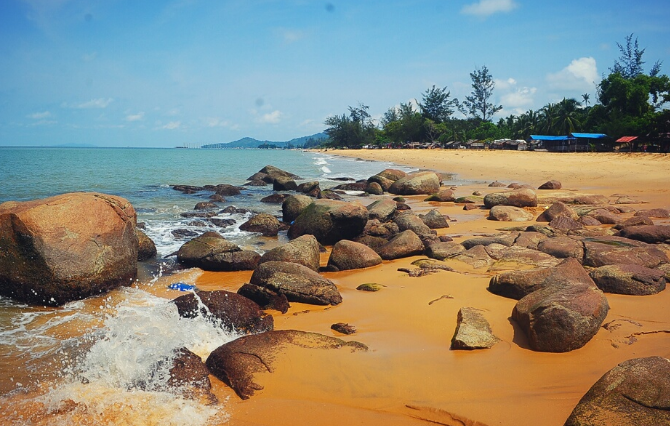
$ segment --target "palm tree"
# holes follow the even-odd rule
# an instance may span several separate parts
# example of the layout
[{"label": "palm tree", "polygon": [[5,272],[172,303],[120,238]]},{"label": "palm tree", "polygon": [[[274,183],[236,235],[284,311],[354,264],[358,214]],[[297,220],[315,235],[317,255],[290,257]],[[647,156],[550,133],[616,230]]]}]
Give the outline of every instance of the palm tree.
[{"label": "palm tree", "polygon": [[574,132],[581,124],[579,120],[579,115],[578,106],[581,104],[572,98],[566,99],[565,97],[558,105],[555,124],[558,131],[567,135]]},{"label": "palm tree", "polygon": [[556,104],[549,103],[540,110],[540,121],[539,130],[549,135],[555,133],[555,124],[557,112],[557,108]]},{"label": "palm tree", "polygon": [[590,95],[588,93],[584,93],[583,95],[582,93],[582,98],[584,107],[588,107],[589,102],[590,98]]}]

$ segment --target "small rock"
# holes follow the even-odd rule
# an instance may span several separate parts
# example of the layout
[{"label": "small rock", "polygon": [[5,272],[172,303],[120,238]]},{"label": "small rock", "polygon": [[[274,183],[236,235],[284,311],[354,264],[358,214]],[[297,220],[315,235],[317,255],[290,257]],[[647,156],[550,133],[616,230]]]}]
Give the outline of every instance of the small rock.
[{"label": "small rock", "polygon": [[500,339],[493,335],[489,324],[479,310],[471,307],[465,307],[460,309],[458,313],[456,330],[451,342],[451,349],[485,349],[490,348],[497,343]]},{"label": "small rock", "polygon": [[338,332],[343,334],[348,335],[354,334],[356,331],[356,327],[346,323],[336,323],[331,325],[331,329]]},{"label": "small rock", "polygon": [[541,185],[538,189],[543,190],[558,190],[562,188],[562,183],[556,180],[550,180]]}]

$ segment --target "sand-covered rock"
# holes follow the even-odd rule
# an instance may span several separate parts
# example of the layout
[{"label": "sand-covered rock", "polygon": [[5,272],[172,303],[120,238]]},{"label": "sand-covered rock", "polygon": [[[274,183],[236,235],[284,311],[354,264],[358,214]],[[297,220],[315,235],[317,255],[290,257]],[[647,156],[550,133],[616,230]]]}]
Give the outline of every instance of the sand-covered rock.
[{"label": "sand-covered rock", "polygon": [[489,213],[489,219],[499,221],[505,221],[520,222],[529,221],[534,219],[534,215],[530,212],[518,207],[497,205],[492,207]]},{"label": "sand-covered rock", "polygon": [[[262,390],[263,386],[255,382],[255,374],[273,372],[275,361],[282,356],[284,350],[291,347],[308,350],[319,349],[310,356],[318,361],[319,351],[326,349],[336,349],[345,348],[351,352],[368,350],[366,346],[357,342],[347,342],[337,338],[314,333],[293,330],[270,331],[260,334],[242,337],[225,344],[214,350],[209,356],[206,362],[206,366],[212,374],[227,384],[243,399],[247,399],[254,395],[256,391]],[[325,363],[323,368],[330,368]]]},{"label": "sand-covered rock", "polygon": [[500,340],[492,333],[489,323],[484,317],[480,310],[470,307],[464,307],[459,310],[457,318],[457,327],[454,335],[451,341],[451,349],[485,349],[490,348]]},{"label": "sand-covered rock", "polygon": [[22,202],[12,201],[0,204],[0,294],[29,303],[55,306],[105,292],[123,285],[131,285],[136,276],[138,256],[138,238],[136,232],[136,214],[132,205],[124,198],[98,193],[70,193],[44,199]]},{"label": "sand-covered rock", "polygon": [[381,264],[383,259],[371,248],[363,244],[347,240],[341,240],[334,245],[328,261],[328,270],[339,271],[365,268]]},{"label": "sand-covered rock", "polygon": [[200,316],[207,317],[227,329],[245,333],[258,333],[274,329],[273,316],[265,314],[255,302],[238,294],[222,290],[214,291],[200,291],[181,296],[171,301],[177,306],[180,317],[189,318]]},{"label": "sand-covered rock", "polygon": [[598,287],[605,292],[610,293],[633,295],[649,295],[658,293],[666,288],[666,283],[664,271],[653,269],[638,265],[608,265],[592,269],[589,274]]},{"label": "sand-covered rock", "polygon": [[306,234],[313,234],[321,244],[333,244],[342,239],[352,239],[361,234],[367,222],[369,215],[368,210],[358,202],[347,202],[321,199],[310,204],[295,220],[288,232],[289,238],[293,239]]},{"label": "sand-covered rock", "polygon": [[250,279],[250,283],[268,288],[278,293],[284,294],[290,302],[296,302],[320,305],[336,305],[342,302],[342,298],[336,286],[329,280],[303,265],[287,262],[268,261],[258,265]]},{"label": "sand-covered rock", "polygon": [[565,426],[611,426],[666,425],[670,424],[670,360],[656,356],[628,360],[619,364],[600,378],[581,399],[565,423]]}]

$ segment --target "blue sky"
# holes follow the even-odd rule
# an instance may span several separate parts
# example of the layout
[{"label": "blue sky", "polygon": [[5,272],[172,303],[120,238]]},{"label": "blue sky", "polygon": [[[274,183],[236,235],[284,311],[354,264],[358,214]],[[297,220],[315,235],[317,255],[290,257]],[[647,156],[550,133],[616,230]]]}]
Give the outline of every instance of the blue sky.
[{"label": "blue sky", "polygon": [[90,144],[101,146],[169,147],[233,141],[248,136],[263,140],[282,141],[323,131],[326,116],[345,113],[349,105],[368,104],[372,117],[380,117],[389,107],[418,98],[432,85],[449,88],[453,97],[463,99],[471,90],[469,73],[485,64],[497,82],[493,100],[505,107],[493,120],[563,99],[587,93],[595,100],[595,85],[619,55],[617,47],[632,32],[639,38],[648,70],[657,59],[663,61],[662,73],[670,74],[670,0],[388,0],[326,1],[220,0],[129,1],[117,0],[1,0],[0,5],[0,146],[27,145]]}]

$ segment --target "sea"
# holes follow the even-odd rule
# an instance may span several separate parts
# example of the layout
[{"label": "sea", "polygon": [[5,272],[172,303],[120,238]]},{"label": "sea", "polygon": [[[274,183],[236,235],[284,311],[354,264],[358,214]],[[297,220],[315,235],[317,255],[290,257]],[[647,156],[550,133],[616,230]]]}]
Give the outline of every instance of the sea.
[{"label": "sea", "polygon": [[[186,194],[173,189],[172,185],[243,185],[249,177],[268,164],[301,176],[298,182],[318,180],[323,190],[343,183],[341,178],[365,179],[389,167],[414,171],[398,165],[332,156],[327,153],[295,150],[225,149],[76,148],[2,147],[0,151],[0,202],[33,200],[70,192],[99,192],[121,196],[130,201],[136,210],[138,222],[157,246],[158,258],[144,266],[136,283],[103,295],[69,303],[59,308],[31,306],[0,296],[0,423],[7,425],[129,424],[138,425],[209,425],[225,423],[228,418],[224,400],[215,406],[182,397],[167,386],[168,370],[177,348],[187,347],[204,359],[217,347],[240,336],[232,330],[226,330],[202,317],[182,319],[167,298],[157,296],[154,287],[164,275],[175,269],[173,254],[188,240],[207,231],[216,231],[232,242],[262,253],[269,248],[268,239],[239,229],[239,225],[256,213],[263,212],[281,216],[281,205],[264,203],[259,200],[273,193],[272,186],[245,186],[240,195],[227,196],[221,208],[232,206],[249,211],[240,213],[219,213],[217,218],[234,220],[235,224],[224,227],[182,215],[193,211],[196,203],[209,200],[209,191]],[[184,294],[174,289],[174,298]],[[352,198],[360,194],[347,193]]]}]

